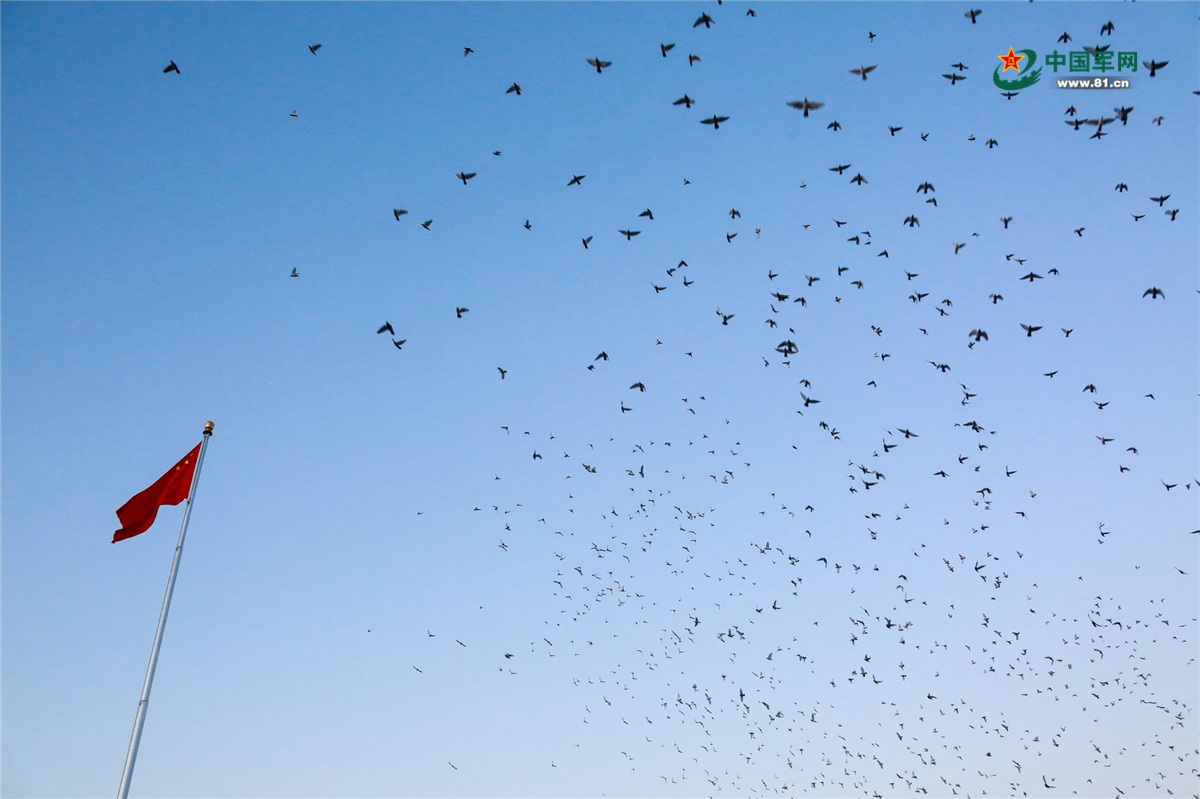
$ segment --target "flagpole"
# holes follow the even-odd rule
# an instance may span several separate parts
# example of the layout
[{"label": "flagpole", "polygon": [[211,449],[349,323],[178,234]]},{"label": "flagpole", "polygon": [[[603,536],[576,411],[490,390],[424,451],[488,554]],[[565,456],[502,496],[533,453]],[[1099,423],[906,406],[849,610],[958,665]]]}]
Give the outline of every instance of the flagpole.
[{"label": "flagpole", "polygon": [[204,428],[203,439],[189,491],[177,544],[174,555],[161,611],[157,626],[144,684],[139,702],[129,748],[124,766],[117,799],[127,799],[147,710],[151,688],[170,604],[175,584],[182,551],[205,452],[214,427],[213,422],[207,421]]}]

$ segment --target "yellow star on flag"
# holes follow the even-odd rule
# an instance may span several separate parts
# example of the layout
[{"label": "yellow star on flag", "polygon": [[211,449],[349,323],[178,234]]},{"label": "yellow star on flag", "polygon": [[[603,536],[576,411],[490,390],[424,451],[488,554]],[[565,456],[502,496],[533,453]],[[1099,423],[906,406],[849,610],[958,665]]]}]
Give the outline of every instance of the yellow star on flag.
[{"label": "yellow star on flag", "polygon": [[1019,62],[1025,55],[1015,54],[1011,45],[1008,54],[998,56],[1004,63],[1004,68],[1001,72],[1005,72],[1010,69],[1015,69],[1020,71]]}]

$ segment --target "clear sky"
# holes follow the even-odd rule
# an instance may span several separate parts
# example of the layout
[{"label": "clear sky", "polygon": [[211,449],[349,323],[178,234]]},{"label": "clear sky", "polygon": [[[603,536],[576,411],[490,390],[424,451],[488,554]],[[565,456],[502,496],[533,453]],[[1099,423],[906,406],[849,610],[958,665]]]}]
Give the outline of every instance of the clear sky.
[{"label": "clear sky", "polygon": [[[164,508],[151,531],[114,546],[115,510],[183,456],[214,421],[132,787],[136,797],[885,795],[1195,795],[1200,452],[1198,342],[1200,3],[729,3],[2,3],[2,537],[3,797],[89,797],[115,794],[183,507]],[[1058,89],[1053,71],[1007,100],[990,77],[1008,49],[1066,53],[1089,45],[1138,54],[1129,89]],[[1074,128],[1063,121],[1114,117],[1113,107],[1133,107],[1126,121]],[[805,119],[788,101],[824,102]]]}]

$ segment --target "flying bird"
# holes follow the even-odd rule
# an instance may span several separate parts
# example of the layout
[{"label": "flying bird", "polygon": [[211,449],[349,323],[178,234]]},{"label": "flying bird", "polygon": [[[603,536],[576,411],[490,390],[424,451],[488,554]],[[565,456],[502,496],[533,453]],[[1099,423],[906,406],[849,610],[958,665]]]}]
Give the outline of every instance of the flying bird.
[{"label": "flying bird", "polygon": [[806,97],[804,100],[800,101],[788,102],[787,106],[803,111],[803,117],[809,117],[809,110],[815,110],[824,106],[823,102],[808,101]]},{"label": "flying bird", "polygon": [[163,69],[163,73],[167,73],[174,72],[177,74],[181,74],[179,69],[176,63],[172,59],[168,66]]},{"label": "flying bird", "polygon": [[970,10],[964,14],[964,16],[970,18],[972,24],[976,24],[976,18],[983,13],[982,10]]},{"label": "flying bird", "polygon": [[323,45],[319,43],[313,45],[307,46],[311,53],[315,55],[317,50],[319,50]]},{"label": "flying bird", "polygon": [[602,74],[602,69],[611,66],[611,62],[605,61],[598,58],[586,59],[587,63],[595,67],[598,74]]},{"label": "flying bird", "polygon": [[710,28],[714,21],[707,13],[703,13],[693,24],[693,28],[697,27],[702,24],[707,28]]},{"label": "flying bird", "polygon": [[872,71],[877,68],[878,65],[873,65],[869,66],[861,66],[857,68],[849,70],[850,74],[860,75],[863,81],[867,81],[867,75]]},{"label": "flying bird", "polygon": [[702,120],[702,124],[708,124],[713,125],[714,130],[719,129],[720,123],[728,120],[729,116],[715,116]]},{"label": "flying bird", "polygon": [[466,186],[468,180],[474,178],[477,173],[467,173],[461,172],[456,174],[456,177],[462,180],[464,186]]},{"label": "flying bird", "polygon": [[1150,70],[1150,77],[1153,78],[1155,73],[1160,70],[1165,66],[1169,64],[1169,61],[1142,61],[1140,64]]}]

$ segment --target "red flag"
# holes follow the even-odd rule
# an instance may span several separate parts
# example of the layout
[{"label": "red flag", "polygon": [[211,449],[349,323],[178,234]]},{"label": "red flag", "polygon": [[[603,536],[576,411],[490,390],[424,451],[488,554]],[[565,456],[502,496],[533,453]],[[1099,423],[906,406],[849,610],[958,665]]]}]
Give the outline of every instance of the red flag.
[{"label": "red flag", "polygon": [[160,505],[176,505],[187,500],[201,446],[199,444],[170,470],[149,487],[131,498],[116,513],[123,527],[114,534],[113,543],[135,536],[146,531],[154,523]]}]

